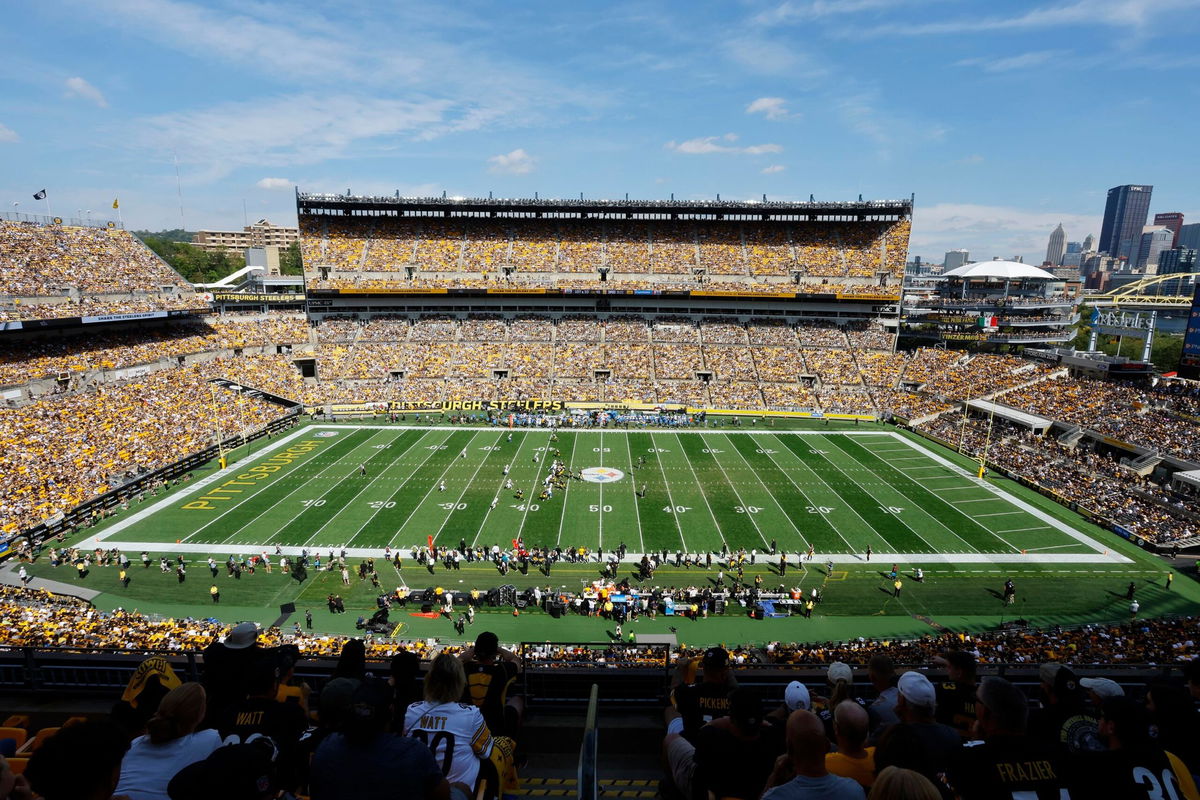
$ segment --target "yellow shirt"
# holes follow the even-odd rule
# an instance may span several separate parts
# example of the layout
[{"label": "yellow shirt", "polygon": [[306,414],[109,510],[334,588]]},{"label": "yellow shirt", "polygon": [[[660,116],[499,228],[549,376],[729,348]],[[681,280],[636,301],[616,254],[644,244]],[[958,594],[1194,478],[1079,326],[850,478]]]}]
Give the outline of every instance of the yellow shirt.
[{"label": "yellow shirt", "polygon": [[852,758],[841,752],[826,753],[826,769],[833,774],[852,779],[868,790],[875,780],[874,752],[876,747],[867,747],[865,757]]}]

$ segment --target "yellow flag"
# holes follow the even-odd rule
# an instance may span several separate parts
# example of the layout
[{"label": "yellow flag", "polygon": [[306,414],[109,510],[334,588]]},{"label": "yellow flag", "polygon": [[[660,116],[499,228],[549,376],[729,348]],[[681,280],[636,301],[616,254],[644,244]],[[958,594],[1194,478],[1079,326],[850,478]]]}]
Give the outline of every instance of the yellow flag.
[{"label": "yellow flag", "polygon": [[115,198],[113,202],[112,207],[114,209],[118,209],[119,207],[119,198]]}]

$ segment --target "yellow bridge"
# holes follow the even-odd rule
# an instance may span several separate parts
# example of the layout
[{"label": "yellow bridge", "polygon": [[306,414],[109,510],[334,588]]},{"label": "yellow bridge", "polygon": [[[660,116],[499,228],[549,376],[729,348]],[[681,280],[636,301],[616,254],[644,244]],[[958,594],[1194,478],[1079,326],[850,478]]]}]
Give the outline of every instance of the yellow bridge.
[{"label": "yellow bridge", "polygon": [[[1149,276],[1105,293],[1086,297],[1084,303],[1097,307],[1189,308],[1193,298],[1191,286],[1200,278],[1200,272],[1193,272]],[[1177,281],[1188,290],[1186,294],[1162,294],[1162,284]]]}]

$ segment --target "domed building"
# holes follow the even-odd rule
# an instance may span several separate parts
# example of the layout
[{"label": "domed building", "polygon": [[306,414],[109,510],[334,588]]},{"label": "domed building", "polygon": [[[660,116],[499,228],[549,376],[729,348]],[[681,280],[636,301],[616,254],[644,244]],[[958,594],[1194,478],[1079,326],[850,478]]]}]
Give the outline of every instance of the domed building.
[{"label": "domed building", "polygon": [[1077,322],[1078,282],[1065,282],[1046,270],[1019,262],[995,260],[968,264],[945,272],[932,291],[922,295],[905,293],[902,335],[916,339],[943,341],[947,346],[989,349],[1006,345],[1034,345],[1067,343],[1074,336],[1073,325]]}]

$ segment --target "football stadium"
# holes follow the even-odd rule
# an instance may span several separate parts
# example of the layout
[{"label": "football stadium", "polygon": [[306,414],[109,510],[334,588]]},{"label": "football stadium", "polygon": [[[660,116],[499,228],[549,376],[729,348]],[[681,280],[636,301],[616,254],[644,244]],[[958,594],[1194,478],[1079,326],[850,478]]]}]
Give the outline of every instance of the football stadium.
[{"label": "football stadium", "polygon": [[[1194,161],[1122,119],[1171,119],[1184,131],[1195,109],[1143,94],[1145,84],[1185,86],[1168,45],[1194,28],[1196,2],[1108,2],[938,9],[884,0],[605,7],[510,7],[106,0],[88,6],[51,1],[7,14],[10,84],[0,101],[6,196],[0,235],[0,800],[517,800],[523,798],[666,800],[1200,800],[1200,228],[1191,209]],[[1105,117],[1105,146],[1136,147],[1118,158],[1095,151],[1092,115],[1056,113],[1063,95],[1088,108],[1125,96],[1137,113]],[[1109,175],[1128,171],[1150,182],[1109,188],[1103,217],[1083,213]],[[1099,33],[1123,32],[1111,55]]]}]

